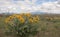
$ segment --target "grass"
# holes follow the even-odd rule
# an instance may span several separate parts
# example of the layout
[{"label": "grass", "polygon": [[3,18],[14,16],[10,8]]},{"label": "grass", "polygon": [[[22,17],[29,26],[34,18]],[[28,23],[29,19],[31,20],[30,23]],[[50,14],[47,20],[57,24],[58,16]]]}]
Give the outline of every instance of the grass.
[{"label": "grass", "polygon": [[[47,21],[46,16],[50,17],[54,17],[52,18],[56,17],[59,18],[60,16],[60,15],[39,15],[40,17],[40,22],[36,25],[39,25],[39,30],[40,32],[34,37],[60,37],[60,19],[55,20],[57,19],[50,20],[48,20]],[[16,37],[14,35],[10,36],[6,36],[4,32],[4,27],[7,25],[4,23],[4,19],[7,17],[0,17],[0,37]]]}]

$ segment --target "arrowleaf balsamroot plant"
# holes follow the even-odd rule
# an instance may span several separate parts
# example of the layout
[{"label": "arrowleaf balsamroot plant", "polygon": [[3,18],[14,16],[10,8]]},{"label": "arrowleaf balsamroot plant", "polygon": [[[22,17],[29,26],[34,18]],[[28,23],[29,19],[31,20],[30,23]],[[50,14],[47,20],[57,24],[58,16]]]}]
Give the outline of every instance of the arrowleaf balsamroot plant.
[{"label": "arrowleaf balsamroot plant", "polygon": [[20,37],[30,37],[28,36],[37,34],[38,30],[38,25],[37,24],[39,21],[39,17],[37,16],[33,16],[29,13],[25,14],[14,14],[8,17],[8,19],[7,17],[5,21],[7,25],[6,28],[6,33],[13,34],[14,34]]}]

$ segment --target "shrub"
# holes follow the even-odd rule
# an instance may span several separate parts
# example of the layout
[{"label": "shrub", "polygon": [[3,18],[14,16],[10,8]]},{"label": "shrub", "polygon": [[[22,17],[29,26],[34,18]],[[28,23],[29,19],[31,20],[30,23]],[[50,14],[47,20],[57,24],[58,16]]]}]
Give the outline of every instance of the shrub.
[{"label": "shrub", "polygon": [[6,19],[5,21],[7,25],[6,28],[6,33],[13,34],[14,34],[21,37],[29,37],[31,35],[36,35],[38,31],[38,25],[37,24],[39,20],[38,16],[33,16],[30,14],[21,14],[17,15],[19,14],[16,14],[12,15],[7,18]]}]

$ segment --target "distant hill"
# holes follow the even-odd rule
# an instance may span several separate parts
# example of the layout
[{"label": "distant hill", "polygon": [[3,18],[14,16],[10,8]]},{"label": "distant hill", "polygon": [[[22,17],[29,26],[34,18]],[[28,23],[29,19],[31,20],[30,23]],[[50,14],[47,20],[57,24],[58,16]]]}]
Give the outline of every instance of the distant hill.
[{"label": "distant hill", "polygon": [[45,12],[30,12],[33,14],[48,14]]},{"label": "distant hill", "polygon": [[[34,12],[29,12],[32,14],[55,14],[57,13],[53,13],[41,12],[36,11]],[[12,13],[8,12],[6,12],[2,13],[1,11],[0,15],[6,15],[17,14],[21,14],[19,13],[15,12],[17,13],[11,12]]]}]

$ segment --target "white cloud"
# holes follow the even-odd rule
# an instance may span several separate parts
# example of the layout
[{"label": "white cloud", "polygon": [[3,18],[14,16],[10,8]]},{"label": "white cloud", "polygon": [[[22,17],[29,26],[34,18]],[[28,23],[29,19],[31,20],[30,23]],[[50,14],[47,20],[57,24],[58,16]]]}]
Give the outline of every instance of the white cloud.
[{"label": "white cloud", "polygon": [[[0,14],[2,11],[2,13],[6,12],[4,13],[8,12],[13,13],[11,12],[15,13],[18,12],[16,13],[25,12],[29,12],[27,11],[31,12],[37,10],[35,6],[33,5],[36,3],[33,3],[37,1],[36,0],[33,2],[32,0],[32,2],[28,0],[20,1],[16,1],[4,0],[0,0],[0,6],[1,4],[0,9]],[[33,6],[34,6],[34,7],[33,8]]]},{"label": "white cloud", "polygon": [[0,13],[3,12],[3,13],[6,12],[16,12],[20,13],[20,12],[29,10],[30,8],[30,3],[26,2],[28,0],[24,1],[19,1],[12,3],[14,2],[9,1],[5,1],[1,0],[3,1],[0,0]]},{"label": "white cloud", "polygon": [[60,13],[60,4],[59,4],[56,2],[48,2],[37,5],[35,5],[35,2],[38,0],[32,0],[32,2],[28,0],[20,1],[15,1],[17,2],[11,1],[13,2],[9,1],[4,0],[6,1],[2,0],[0,0],[0,14],[1,12],[5,13],[3,12],[8,12],[13,13],[11,12],[16,13],[25,12],[25,13],[27,12],[31,12],[40,11],[48,13]]},{"label": "white cloud", "polygon": [[40,10],[41,8],[41,11],[49,13],[60,13],[60,4],[59,6],[58,2],[47,2],[49,3],[44,3],[42,4]]}]

